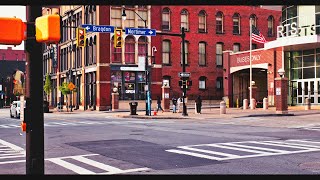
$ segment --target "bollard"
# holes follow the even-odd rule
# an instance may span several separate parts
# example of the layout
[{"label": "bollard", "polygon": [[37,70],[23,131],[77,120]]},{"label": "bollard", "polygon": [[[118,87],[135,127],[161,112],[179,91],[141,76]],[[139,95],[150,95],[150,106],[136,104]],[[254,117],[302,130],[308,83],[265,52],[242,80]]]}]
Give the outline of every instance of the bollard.
[{"label": "bollard", "polygon": [[255,109],[256,107],[256,101],[253,97],[250,102],[250,109]]},{"label": "bollard", "polygon": [[236,108],[239,108],[239,99],[237,97],[236,102]]},{"label": "bollard", "polygon": [[268,99],[267,98],[263,98],[263,109],[266,110],[268,109]]},{"label": "bollard", "polygon": [[248,99],[244,99],[243,102],[243,109],[248,109]]},{"label": "bollard", "polygon": [[220,114],[226,114],[226,103],[223,101],[221,101],[220,104]]},{"label": "bollard", "polygon": [[311,108],[311,102],[309,98],[306,98],[305,101],[305,110],[310,110]]}]

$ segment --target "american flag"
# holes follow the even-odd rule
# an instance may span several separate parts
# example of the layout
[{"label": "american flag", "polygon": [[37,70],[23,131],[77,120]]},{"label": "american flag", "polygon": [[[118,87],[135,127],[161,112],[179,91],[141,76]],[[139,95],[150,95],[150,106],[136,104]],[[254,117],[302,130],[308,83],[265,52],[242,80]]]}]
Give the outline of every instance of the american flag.
[{"label": "american flag", "polygon": [[253,25],[252,26],[252,40],[260,43],[265,43],[267,42],[264,37],[257,28]]}]

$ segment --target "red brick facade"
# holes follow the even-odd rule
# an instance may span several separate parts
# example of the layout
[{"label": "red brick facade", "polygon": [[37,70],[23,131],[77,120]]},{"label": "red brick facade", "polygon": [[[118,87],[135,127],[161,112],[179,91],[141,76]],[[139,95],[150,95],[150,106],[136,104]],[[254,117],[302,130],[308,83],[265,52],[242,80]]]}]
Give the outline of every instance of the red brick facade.
[{"label": "red brick facade", "polygon": [[26,56],[24,50],[15,50],[11,48],[13,47],[7,47],[7,49],[0,49],[0,60],[15,61],[24,61],[26,60]]}]

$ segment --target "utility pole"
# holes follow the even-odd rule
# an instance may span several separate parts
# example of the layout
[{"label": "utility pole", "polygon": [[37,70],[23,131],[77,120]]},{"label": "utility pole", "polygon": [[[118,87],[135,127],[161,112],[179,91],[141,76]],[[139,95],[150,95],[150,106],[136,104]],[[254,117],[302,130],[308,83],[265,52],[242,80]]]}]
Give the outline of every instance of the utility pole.
[{"label": "utility pole", "polygon": [[35,36],[36,32],[35,27],[35,22],[36,18],[42,16],[42,7],[37,5],[37,6],[31,5],[33,6],[26,6],[27,30],[27,39],[25,42],[26,62],[26,72],[27,76],[26,81],[26,111],[25,120],[27,129],[26,130],[26,174],[44,174],[44,125],[43,102],[43,70],[42,44],[37,42]]}]

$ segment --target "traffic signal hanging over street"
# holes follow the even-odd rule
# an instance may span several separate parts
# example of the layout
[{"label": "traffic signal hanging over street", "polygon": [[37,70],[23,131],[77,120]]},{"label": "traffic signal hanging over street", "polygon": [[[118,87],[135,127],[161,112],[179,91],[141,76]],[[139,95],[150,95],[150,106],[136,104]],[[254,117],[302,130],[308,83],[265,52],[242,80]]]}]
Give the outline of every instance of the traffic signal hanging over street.
[{"label": "traffic signal hanging over street", "polygon": [[84,28],[80,28],[80,27],[76,29],[76,33],[77,37],[76,35],[77,43],[77,47],[85,47],[86,45],[86,29]]},{"label": "traffic signal hanging over street", "polygon": [[122,48],[123,43],[122,36],[122,29],[115,29],[114,35],[115,33],[114,38],[114,47],[117,48]]}]

